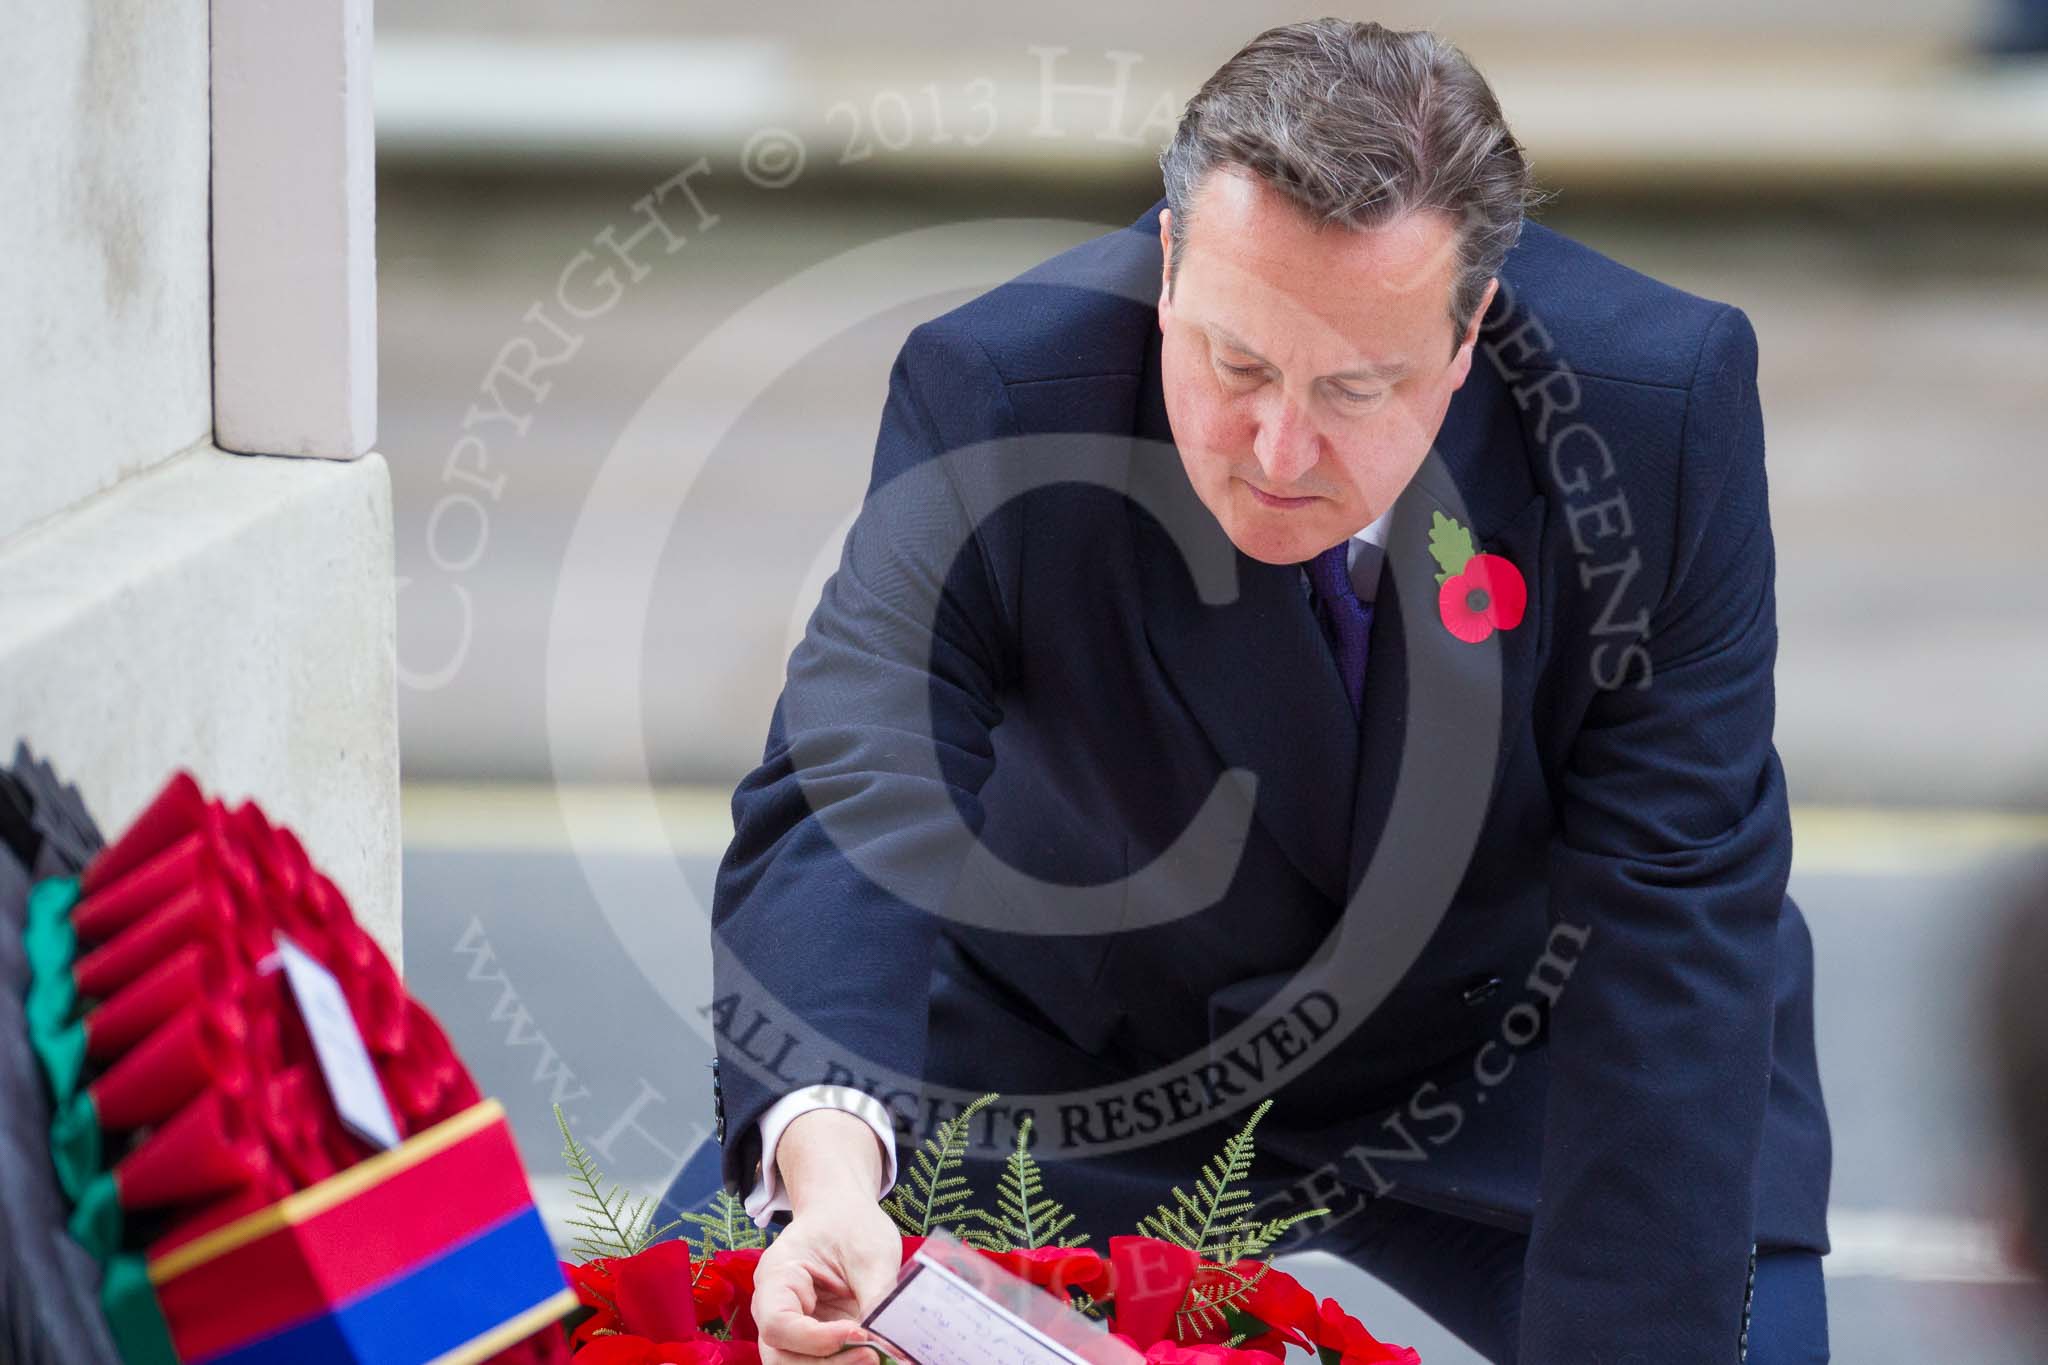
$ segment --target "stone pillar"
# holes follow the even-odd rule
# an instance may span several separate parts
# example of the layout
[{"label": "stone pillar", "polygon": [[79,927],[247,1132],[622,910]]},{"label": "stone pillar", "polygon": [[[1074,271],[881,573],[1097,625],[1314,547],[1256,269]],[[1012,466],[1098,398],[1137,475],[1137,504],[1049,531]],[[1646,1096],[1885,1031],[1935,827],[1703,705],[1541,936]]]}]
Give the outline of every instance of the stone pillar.
[{"label": "stone pillar", "polygon": [[79,786],[110,835],[180,766],[224,798],[254,797],[298,833],[396,962],[401,944],[393,553],[388,469],[373,451],[375,398],[367,0],[305,0],[290,7],[208,0],[100,0],[2,15],[11,38],[0,49],[0,274],[0,656],[0,744],[24,737]]}]

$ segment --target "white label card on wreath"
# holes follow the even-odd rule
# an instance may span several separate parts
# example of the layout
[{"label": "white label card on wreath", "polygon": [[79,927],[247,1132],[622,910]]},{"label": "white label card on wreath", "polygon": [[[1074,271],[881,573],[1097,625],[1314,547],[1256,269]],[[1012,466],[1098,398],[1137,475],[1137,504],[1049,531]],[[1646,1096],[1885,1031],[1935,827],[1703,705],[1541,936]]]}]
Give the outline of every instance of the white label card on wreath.
[{"label": "white label card on wreath", "polygon": [[336,978],[319,962],[280,931],[275,937],[280,961],[316,1054],[330,1096],[341,1119],[362,1140],[386,1151],[399,1145],[401,1136],[360,1032]]},{"label": "white label card on wreath", "polygon": [[1143,1360],[1135,1351],[1040,1288],[1020,1280],[945,1234],[934,1234],[904,1266],[894,1289],[862,1322],[904,1365],[1116,1365]]}]

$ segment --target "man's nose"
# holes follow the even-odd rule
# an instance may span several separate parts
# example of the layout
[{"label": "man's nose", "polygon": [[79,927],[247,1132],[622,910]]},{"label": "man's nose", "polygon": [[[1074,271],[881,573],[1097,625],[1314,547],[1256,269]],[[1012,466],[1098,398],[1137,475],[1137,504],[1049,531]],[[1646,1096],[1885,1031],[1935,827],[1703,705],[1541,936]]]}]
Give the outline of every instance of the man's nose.
[{"label": "man's nose", "polygon": [[1282,395],[1272,401],[1262,416],[1254,445],[1254,452],[1266,477],[1276,485],[1290,485],[1315,464],[1317,459],[1317,434],[1306,413],[1292,400]]}]

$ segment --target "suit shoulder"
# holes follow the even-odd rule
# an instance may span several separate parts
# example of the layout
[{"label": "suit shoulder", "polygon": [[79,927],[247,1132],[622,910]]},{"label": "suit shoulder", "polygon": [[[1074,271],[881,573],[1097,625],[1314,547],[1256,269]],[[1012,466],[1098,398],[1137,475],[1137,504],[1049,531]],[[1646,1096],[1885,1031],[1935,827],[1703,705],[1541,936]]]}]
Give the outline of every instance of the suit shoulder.
[{"label": "suit shoulder", "polygon": [[1079,243],[918,327],[915,331],[959,345],[972,343],[1006,385],[1109,375],[1138,376],[1150,330],[1154,326],[1161,257],[1154,218],[1149,233],[1144,220]]},{"label": "suit shoulder", "polygon": [[1739,310],[1653,278],[1555,230],[1529,222],[1501,270],[1501,288],[1484,328],[1505,363],[1516,369],[1547,370],[1568,369],[1580,377],[1683,390],[1692,386],[1708,336]]}]

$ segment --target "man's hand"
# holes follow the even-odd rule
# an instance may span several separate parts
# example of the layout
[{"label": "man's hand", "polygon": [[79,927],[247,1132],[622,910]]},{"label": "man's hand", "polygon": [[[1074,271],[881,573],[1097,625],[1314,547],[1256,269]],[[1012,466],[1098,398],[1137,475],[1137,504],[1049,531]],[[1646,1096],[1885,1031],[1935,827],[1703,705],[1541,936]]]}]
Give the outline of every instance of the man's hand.
[{"label": "man's hand", "polygon": [[880,1354],[872,1348],[857,1350],[868,1339],[858,1320],[894,1286],[901,1260],[901,1239],[892,1221],[875,1200],[882,1171],[882,1155],[871,1130],[858,1116],[823,1108],[800,1115],[784,1131],[777,1147],[777,1166],[792,1203],[793,1218],[762,1255],[756,1272],[753,1306],[763,1365],[784,1365],[838,1355],[847,1360],[869,1360]]}]

